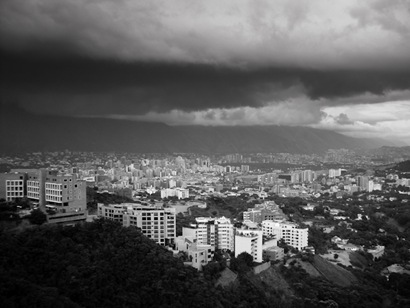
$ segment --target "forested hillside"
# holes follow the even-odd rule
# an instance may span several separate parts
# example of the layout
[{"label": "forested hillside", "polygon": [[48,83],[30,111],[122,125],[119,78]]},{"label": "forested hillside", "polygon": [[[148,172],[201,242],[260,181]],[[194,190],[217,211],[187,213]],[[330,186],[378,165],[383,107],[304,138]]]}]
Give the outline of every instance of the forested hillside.
[{"label": "forested hillside", "polygon": [[256,305],[261,308],[269,306],[268,295],[247,284],[243,284],[239,289],[225,289],[214,286],[215,276],[208,271],[206,275],[201,275],[193,268],[184,266],[182,262],[165,249],[144,236],[136,228],[125,228],[112,221],[98,220],[98,221],[80,226],[66,228],[45,226],[15,235],[2,233],[0,237],[0,301],[3,307],[232,307]]},{"label": "forested hillside", "polygon": [[[282,261],[260,275],[252,274],[252,256],[245,254],[231,259],[230,268],[239,276],[234,283],[225,287],[215,286],[221,272],[226,266],[226,261],[220,259],[221,254],[217,253],[215,262],[206,266],[203,273],[197,272],[194,268],[186,267],[180,259],[173,257],[171,253],[147,238],[136,228],[125,228],[115,222],[104,220],[73,227],[45,226],[38,227],[16,234],[0,231],[0,302],[4,307],[266,307],[397,307],[410,304],[406,291],[409,275],[392,275],[389,282],[374,273],[356,270],[352,272],[357,278],[357,283],[351,278],[352,284],[343,287],[333,281],[332,274],[328,273],[323,277],[312,277],[294,261],[284,265]],[[322,264],[319,270],[324,271],[335,266]],[[312,262],[316,266],[316,257]]]}]

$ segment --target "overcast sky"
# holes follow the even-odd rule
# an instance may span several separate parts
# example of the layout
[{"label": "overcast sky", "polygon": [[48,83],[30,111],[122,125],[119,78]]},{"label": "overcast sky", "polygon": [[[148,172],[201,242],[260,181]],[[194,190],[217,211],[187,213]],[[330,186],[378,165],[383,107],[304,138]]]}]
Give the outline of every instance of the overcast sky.
[{"label": "overcast sky", "polygon": [[251,0],[206,0],[165,1],[119,0],[115,1],[93,0],[1,0],[0,5],[1,101],[10,104],[16,104],[29,111],[70,116],[97,117],[165,122],[172,125],[268,125],[272,124],[306,126],[333,130],[350,136],[363,137],[384,137],[410,145],[410,0],[357,1],[353,0]]}]

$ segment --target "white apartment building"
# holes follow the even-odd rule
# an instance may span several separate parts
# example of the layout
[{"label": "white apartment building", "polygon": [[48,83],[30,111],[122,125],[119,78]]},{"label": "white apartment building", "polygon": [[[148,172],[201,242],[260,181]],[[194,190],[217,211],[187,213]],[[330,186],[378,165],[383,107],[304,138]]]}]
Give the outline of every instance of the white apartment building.
[{"label": "white apartment building", "polygon": [[234,229],[233,225],[229,219],[224,217],[219,218],[215,218],[197,217],[196,220],[196,224],[191,225],[191,227],[187,228],[183,228],[183,236],[191,236],[197,239],[198,244],[208,244],[213,246],[217,249],[234,251]]},{"label": "white apartment building", "polygon": [[234,249],[234,232],[233,223],[232,225],[230,219],[223,217],[216,219],[217,233],[217,240],[216,238],[218,250],[219,249],[225,250],[229,250],[233,251]]},{"label": "white apartment building", "polygon": [[289,222],[279,221],[274,221],[266,220],[262,222],[262,230],[264,235],[274,235],[277,240],[283,239],[287,244],[291,246],[300,250],[307,246],[308,246],[308,228],[300,228],[297,224]]},{"label": "white apartment building", "polygon": [[98,204],[98,216],[121,222],[125,227],[134,226],[140,228],[143,234],[157,243],[157,244],[164,245],[170,244],[174,242],[176,235],[176,212],[174,208],[164,208],[160,206],[151,206],[129,203],[123,203],[125,204],[110,205]]},{"label": "white apartment building", "polygon": [[328,172],[329,178],[331,178],[337,177],[341,176],[341,173],[342,169],[338,168],[340,169],[329,169],[329,174]]},{"label": "white apartment building", "polygon": [[177,199],[184,199],[189,198],[189,189],[177,188],[172,188],[174,189],[168,188],[167,189],[163,189],[159,192],[161,192],[161,197],[162,199],[164,198],[173,197],[175,196],[179,198]]},{"label": "white apartment building", "polygon": [[244,252],[246,252],[250,254],[255,262],[263,262],[263,253],[262,244],[263,232],[260,230],[254,230],[238,229],[235,233],[235,257]]}]

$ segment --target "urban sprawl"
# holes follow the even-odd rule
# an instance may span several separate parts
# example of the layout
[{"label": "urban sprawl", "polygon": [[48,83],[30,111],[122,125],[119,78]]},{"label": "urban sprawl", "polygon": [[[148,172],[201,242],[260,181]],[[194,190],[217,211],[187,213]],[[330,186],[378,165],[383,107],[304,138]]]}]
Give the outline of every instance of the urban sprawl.
[{"label": "urban sprawl", "polygon": [[[43,211],[48,224],[72,225],[101,218],[114,220],[126,227],[136,226],[144,235],[173,252],[175,256],[185,256],[185,263],[201,271],[203,267],[213,260],[216,251],[222,252],[229,261],[230,252],[235,257],[244,252],[250,254],[256,263],[281,260],[292,254],[320,254],[329,260],[349,264],[348,254],[357,251],[364,251],[379,259],[385,252],[385,247],[381,241],[353,237],[343,237],[341,230],[349,230],[351,234],[357,233],[361,222],[370,220],[369,214],[385,215],[381,209],[382,205],[394,202],[409,203],[410,178],[400,173],[377,168],[381,165],[397,163],[409,158],[404,155],[395,155],[391,153],[362,155],[346,149],[329,150],[325,155],[299,155],[286,153],[264,154],[236,154],[207,156],[195,154],[133,154],[72,152],[68,151],[36,153],[2,157],[0,164],[7,171],[0,174],[0,200],[17,204],[17,214],[21,220],[31,215],[32,211]],[[312,230],[326,234],[335,234],[331,239],[330,247],[321,247],[312,236]],[[410,273],[408,268],[398,263],[382,272],[387,275],[392,271]],[[386,234],[388,230],[378,229],[376,234]]]}]

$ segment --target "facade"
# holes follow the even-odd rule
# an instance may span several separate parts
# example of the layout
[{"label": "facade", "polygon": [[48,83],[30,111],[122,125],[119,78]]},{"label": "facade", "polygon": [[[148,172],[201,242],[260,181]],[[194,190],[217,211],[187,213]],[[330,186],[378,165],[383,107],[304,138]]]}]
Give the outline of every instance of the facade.
[{"label": "facade", "polygon": [[215,247],[211,245],[202,244],[198,244],[196,239],[192,237],[179,236],[175,240],[176,250],[186,252],[190,260],[190,265],[200,271],[202,270],[203,266],[207,265],[213,258],[215,251]]},{"label": "facade", "polygon": [[341,170],[340,168],[338,169],[329,169],[329,178],[333,178],[341,176]]},{"label": "facade", "polygon": [[122,224],[123,222],[124,210],[125,210],[124,206],[120,204],[112,205],[106,205],[99,203],[98,205],[97,216],[99,217],[103,217],[112,220],[116,221]]},{"label": "facade", "polygon": [[235,231],[235,257],[244,252],[246,252],[250,254],[255,262],[262,262],[263,260],[262,247],[262,243],[263,235],[261,230],[252,230],[240,229]]},{"label": "facade", "polygon": [[241,165],[241,172],[244,173],[249,172],[250,168],[250,166],[248,165]]},{"label": "facade", "polygon": [[283,213],[283,212],[279,207],[274,201],[267,201],[265,202],[257,205],[256,204],[254,208],[248,208],[248,211],[243,212],[243,217],[244,221],[248,220],[257,223],[262,223],[262,221],[267,220],[274,220],[285,219],[286,217]]},{"label": "facade", "polygon": [[129,203],[123,203],[125,204],[110,205],[98,204],[98,216],[117,221],[122,223],[124,227],[134,226],[140,228],[143,234],[157,243],[161,245],[165,245],[174,243],[176,232],[176,212],[174,208],[164,208],[161,206],[151,206]]},{"label": "facade", "polygon": [[282,233],[282,229],[281,225],[282,221],[275,221],[267,220],[262,222],[262,227],[263,235],[272,237],[277,240],[279,240],[283,238]]},{"label": "facade", "polygon": [[[45,170],[44,191],[40,180],[39,187],[35,187],[35,181],[30,181],[30,192],[34,194],[34,188],[39,188],[39,196],[40,200],[45,200],[45,207],[47,210],[48,223],[62,223],[64,224],[85,221],[87,216],[86,191],[86,182],[77,180],[75,175],[71,174],[63,174],[53,170]],[[44,177],[42,170],[40,173],[40,177]]]},{"label": "facade", "polygon": [[248,208],[248,211],[243,212],[243,220],[246,221],[251,221],[257,223],[261,223],[262,221],[262,210],[260,209]]},{"label": "facade", "polygon": [[25,192],[25,179],[26,175],[23,173],[17,172],[8,173],[0,174],[0,198],[4,199],[7,201],[12,201],[16,199],[25,197],[26,193]]},{"label": "facade", "polygon": [[357,186],[359,187],[361,191],[369,191],[369,177],[367,176],[357,176],[356,179]]},{"label": "facade", "polygon": [[269,236],[275,236],[276,240],[282,239],[289,245],[300,250],[309,245],[308,244],[308,228],[300,228],[297,224],[289,222],[279,221],[271,221],[267,220],[262,222],[262,226],[263,234]]},{"label": "facade", "polygon": [[213,246],[209,245],[202,245],[195,243],[193,243],[189,248],[187,252],[189,258],[192,264],[190,265],[200,271],[202,270],[203,266],[207,265],[212,260],[214,253],[215,249]]},{"label": "facade", "polygon": [[47,218],[49,223],[57,223],[70,224],[78,222],[85,221],[87,216],[86,199],[86,185],[84,181],[77,180],[75,175],[61,173],[55,170],[39,169],[15,169],[13,173],[8,173],[0,175],[0,198],[2,197],[9,201],[19,198],[27,197],[34,205],[47,212]]},{"label": "facade", "polygon": [[160,191],[162,199],[175,196],[179,199],[184,199],[189,198],[189,189],[177,188],[172,188],[174,189],[168,188],[164,189],[163,189]]},{"label": "facade", "polygon": [[37,170],[33,170],[29,172],[28,171],[27,180],[27,197],[33,204],[42,207],[44,210],[45,206],[45,180],[47,172],[48,171],[44,169],[41,169]]},{"label": "facade", "polygon": [[197,239],[198,244],[206,244],[211,245],[215,247],[215,249],[228,250],[234,251],[234,229],[233,225],[229,219],[224,217],[218,218],[213,218],[198,217],[196,220],[196,224],[191,225],[191,227],[187,228],[183,228],[183,236],[191,236]]},{"label": "facade", "polygon": [[276,246],[271,246],[273,247],[269,247],[263,250],[263,257],[265,260],[267,259],[271,261],[282,260],[284,257],[284,249],[280,247]]}]

